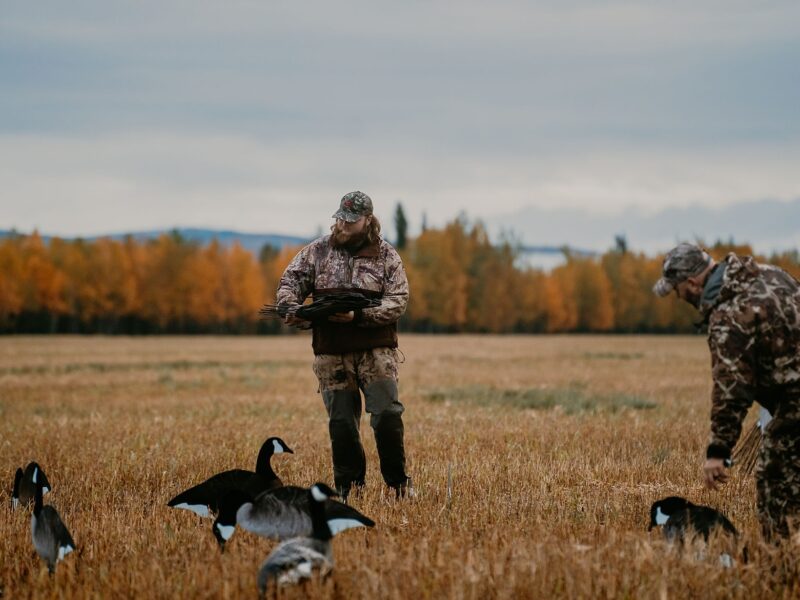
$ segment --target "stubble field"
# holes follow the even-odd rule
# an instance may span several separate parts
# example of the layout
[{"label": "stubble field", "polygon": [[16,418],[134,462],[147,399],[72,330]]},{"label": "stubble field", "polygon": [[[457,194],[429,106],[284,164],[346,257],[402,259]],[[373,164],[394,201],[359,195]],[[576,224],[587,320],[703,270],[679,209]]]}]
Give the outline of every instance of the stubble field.
[{"label": "stubble field", "polygon": [[[285,598],[567,598],[800,597],[798,583],[785,583],[776,559],[757,543],[753,480],[735,475],[724,492],[713,494],[700,487],[700,474],[708,424],[710,379],[707,349],[701,337],[583,337],[401,336],[401,399],[405,405],[407,454],[418,497],[396,502],[381,482],[369,419],[362,418],[362,435],[369,462],[367,488],[353,504],[379,524],[374,530],[349,530],[334,538],[335,572],[327,581],[282,593]],[[256,598],[256,571],[274,544],[239,529],[221,555],[206,520],[165,505],[174,494],[223,469],[253,468],[260,445],[267,436],[280,435],[296,454],[275,456],[272,465],[286,483],[306,486],[318,480],[332,483],[326,416],[311,368],[312,355],[308,336],[243,338],[211,337],[138,338],[10,337],[0,339],[0,516],[0,586],[4,598]],[[723,570],[714,559],[694,560],[667,549],[656,532],[647,533],[649,505],[655,500],[674,493],[723,510],[744,533],[752,555],[749,564]],[[10,510],[10,489],[15,468],[37,459],[54,485],[46,500],[60,511],[78,546],[51,578],[32,550],[29,512]]]}]

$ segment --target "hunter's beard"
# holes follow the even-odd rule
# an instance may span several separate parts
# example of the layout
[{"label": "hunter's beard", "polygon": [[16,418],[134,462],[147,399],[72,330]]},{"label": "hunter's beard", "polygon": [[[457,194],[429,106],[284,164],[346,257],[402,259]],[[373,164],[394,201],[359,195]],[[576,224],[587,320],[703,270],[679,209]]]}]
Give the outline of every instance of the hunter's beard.
[{"label": "hunter's beard", "polygon": [[342,248],[350,250],[356,250],[362,247],[367,240],[368,234],[366,228],[360,232],[356,233],[347,233],[336,223],[332,228],[331,238],[334,247],[338,248]]},{"label": "hunter's beard", "polygon": [[695,294],[688,290],[684,292],[683,298],[686,302],[690,304],[699,310],[701,305],[702,293]]}]

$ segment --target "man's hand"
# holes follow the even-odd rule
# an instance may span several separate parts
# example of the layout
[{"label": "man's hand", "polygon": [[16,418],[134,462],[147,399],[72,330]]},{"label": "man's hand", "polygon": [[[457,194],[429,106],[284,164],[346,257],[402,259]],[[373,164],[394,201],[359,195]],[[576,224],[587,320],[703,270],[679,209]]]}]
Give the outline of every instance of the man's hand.
[{"label": "man's hand", "polygon": [[288,325],[301,328],[306,328],[311,325],[308,320],[300,318],[289,312],[284,319],[284,322]]},{"label": "man's hand", "polygon": [[720,485],[727,483],[729,478],[725,464],[723,459],[715,458],[708,458],[704,465],[705,484],[709,489],[718,490]]},{"label": "man's hand", "polygon": [[346,323],[350,322],[354,319],[355,315],[354,311],[350,311],[343,313],[337,313],[329,317],[328,320],[332,322],[341,323]]}]

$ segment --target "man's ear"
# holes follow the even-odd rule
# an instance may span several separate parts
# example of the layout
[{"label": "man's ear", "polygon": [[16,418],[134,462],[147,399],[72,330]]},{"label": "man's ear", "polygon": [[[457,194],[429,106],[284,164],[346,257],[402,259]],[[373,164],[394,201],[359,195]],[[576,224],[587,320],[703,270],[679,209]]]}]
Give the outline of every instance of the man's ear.
[{"label": "man's ear", "polygon": [[695,289],[699,290],[703,288],[703,279],[702,275],[697,275],[699,276],[689,277],[687,280],[691,285]]}]

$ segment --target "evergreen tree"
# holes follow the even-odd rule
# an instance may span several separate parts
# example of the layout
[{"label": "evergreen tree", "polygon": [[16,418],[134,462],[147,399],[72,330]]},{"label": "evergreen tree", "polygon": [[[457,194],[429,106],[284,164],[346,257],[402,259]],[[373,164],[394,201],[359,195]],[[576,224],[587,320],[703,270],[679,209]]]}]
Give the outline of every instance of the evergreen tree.
[{"label": "evergreen tree", "polygon": [[397,233],[396,244],[396,249],[401,250],[407,246],[407,237],[408,223],[401,203],[398,201],[395,213],[395,217],[394,219]]}]

